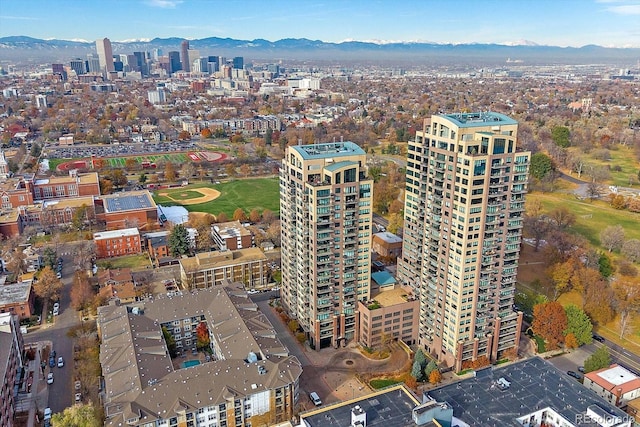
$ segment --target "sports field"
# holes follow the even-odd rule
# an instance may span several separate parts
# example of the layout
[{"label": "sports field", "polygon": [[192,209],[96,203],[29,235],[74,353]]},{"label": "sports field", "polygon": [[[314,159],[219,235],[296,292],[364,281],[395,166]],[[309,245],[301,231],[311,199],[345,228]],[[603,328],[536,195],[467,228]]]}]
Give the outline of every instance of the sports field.
[{"label": "sports field", "polygon": [[[158,204],[166,206],[173,206],[178,205],[183,206],[190,212],[204,212],[216,215],[223,212],[231,219],[236,208],[241,208],[247,213],[256,208],[260,213],[267,209],[277,214],[279,210],[279,178],[264,178],[257,179],[237,180],[214,185],[210,184],[196,184],[174,189],[156,191],[153,195],[154,201]],[[202,194],[198,189],[210,189],[219,191],[219,196],[202,203],[191,203],[197,200],[190,197],[191,192]],[[202,190],[202,193],[208,194],[210,193]]]},{"label": "sports field", "polygon": [[179,164],[185,163],[188,159],[187,154],[183,153],[165,153],[163,154],[138,156],[124,157],[115,157],[106,159],[110,167],[120,168],[124,167],[127,159],[131,158],[135,159],[137,163],[141,163],[146,161],[152,163],[157,163],[161,162]]}]

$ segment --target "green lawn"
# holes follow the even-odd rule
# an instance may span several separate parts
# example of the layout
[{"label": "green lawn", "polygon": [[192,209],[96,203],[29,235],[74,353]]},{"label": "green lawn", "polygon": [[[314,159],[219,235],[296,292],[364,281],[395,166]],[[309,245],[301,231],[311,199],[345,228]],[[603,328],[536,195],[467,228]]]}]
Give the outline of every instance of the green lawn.
[{"label": "green lawn", "polygon": [[570,211],[576,215],[576,223],[571,227],[571,231],[576,234],[584,236],[588,241],[599,249],[604,250],[600,245],[600,232],[609,225],[620,225],[624,228],[626,239],[640,239],[640,214],[611,208],[608,203],[601,201],[578,200],[573,194],[555,193],[536,193],[527,194],[527,199],[529,202],[535,199],[540,200],[545,211],[548,212],[561,206],[567,207]]},{"label": "green lawn", "polygon": [[173,189],[167,191],[168,195],[175,200],[187,200],[201,197],[205,196],[196,189]]},{"label": "green lawn", "polygon": [[403,382],[395,379],[375,379],[370,381],[370,386],[374,389],[380,389],[396,384],[401,383]]},{"label": "green lawn", "polygon": [[[207,184],[196,184],[185,187],[186,190],[193,190],[204,187],[214,188],[221,192],[221,196],[214,200],[206,203],[184,206],[189,212],[204,212],[216,215],[223,212],[231,219],[236,208],[241,208],[248,214],[251,210],[256,209],[261,212],[267,209],[275,213],[279,213],[279,182],[278,178],[259,178],[257,179],[246,179],[227,182],[215,185]],[[159,196],[158,192],[154,192],[154,201],[158,204],[166,206],[179,205],[176,201],[172,200],[167,197]],[[184,192],[184,188],[176,191]]]},{"label": "green lawn", "polygon": [[[593,154],[598,152],[595,149],[588,154],[581,154],[582,157],[586,159],[588,164],[603,166],[612,168],[616,166],[620,167],[621,171],[610,170],[611,180],[607,184],[625,187],[629,187],[629,180],[630,176],[634,177],[632,181],[636,187],[638,183],[637,175],[640,168],[640,164],[634,152],[633,148],[623,147],[618,145],[609,151],[611,156],[611,160],[604,161],[593,158]],[[582,179],[588,181],[589,177],[583,175]]]},{"label": "green lawn", "polygon": [[138,255],[122,256],[120,257],[110,258],[102,260],[98,260],[97,265],[101,268],[108,268],[112,269],[125,268],[130,268],[134,270],[142,269],[146,267],[150,267],[150,262],[148,256],[144,254]]}]

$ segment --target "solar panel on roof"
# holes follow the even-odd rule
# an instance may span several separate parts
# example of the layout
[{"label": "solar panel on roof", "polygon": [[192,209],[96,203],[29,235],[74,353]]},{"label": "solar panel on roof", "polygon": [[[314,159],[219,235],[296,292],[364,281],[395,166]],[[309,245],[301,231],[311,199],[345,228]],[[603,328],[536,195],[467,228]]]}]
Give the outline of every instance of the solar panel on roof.
[{"label": "solar panel on roof", "polygon": [[107,198],[106,201],[108,211],[113,212],[118,211],[122,211],[151,208],[152,204],[147,196],[143,194],[138,195],[129,195],[119,196],[112,198]]}]

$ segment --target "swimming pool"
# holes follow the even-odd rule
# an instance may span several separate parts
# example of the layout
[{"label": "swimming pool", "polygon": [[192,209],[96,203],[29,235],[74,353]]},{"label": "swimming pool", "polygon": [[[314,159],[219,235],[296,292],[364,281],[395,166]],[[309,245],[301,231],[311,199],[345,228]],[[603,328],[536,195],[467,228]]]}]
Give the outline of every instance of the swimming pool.
[{"label": "swimming pool", "polygon": [[197,360],[190,360],[188,361],[182,362],[181,365],[182,368],[186,368],[199,365],[201,361]]}]

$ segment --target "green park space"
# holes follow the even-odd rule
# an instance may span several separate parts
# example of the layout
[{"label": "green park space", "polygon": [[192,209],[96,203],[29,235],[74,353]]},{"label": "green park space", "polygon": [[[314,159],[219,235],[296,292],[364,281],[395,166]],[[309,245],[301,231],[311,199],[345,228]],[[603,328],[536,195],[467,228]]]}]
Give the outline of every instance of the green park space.
[{"label": "green park space", "polygon": [[[221,194],[217,199],[203,203],[184,206],[190,212],[203,212],[215,215],[223,212],[231,219],[235,210],[241,208],[247,213],[254,209],[262,212],[267,209],[277,214],[279,210],[279,178],[262,178],[260,179],[250,179],[236,180],[214,185],[210,184],[195,184],[175,190],[180,194],[190,190],[196,190],[203,187],[217,189]],[[158,195],[166,190],[155,191],[153,196],[155,203],[166,206],[181,205],[171,198]]]},{"label": "green park space", "polygon": [[130,268],[133,270],[137,270],[145,268],[150,268],[151,266],[149,258],[146,254],[141,254],[137,255],[130,255],[118,257],[110,258],[102,260],[98,260],[97,264],[99,268],[104,269],[109,269]]},{"label": "green park space", "polygon": [[176,189],[171,189],[166,191],[171,198],[175,200],[187,200],[199,198],[204,196],[204,194],[197,191],[197,189],[189,189],[180,188]]},{"label": "green park space", "polygon": [[[609,161],[596,158],[599,150],[594,150],[587,154],[578,154],[585,159],[587,164],[605,167],[609,169],[611,179],[606,184],[624,187],[630,187],[630,177],[634,187],[638,185],[638,173],[640,169],[640,164],[632,147],[615,146],[608,150],[610,157]],[[589,181],[589,176],[583,173],[581,179],[585,181]],[[575,173],[571,174],[576,177]]]}]

